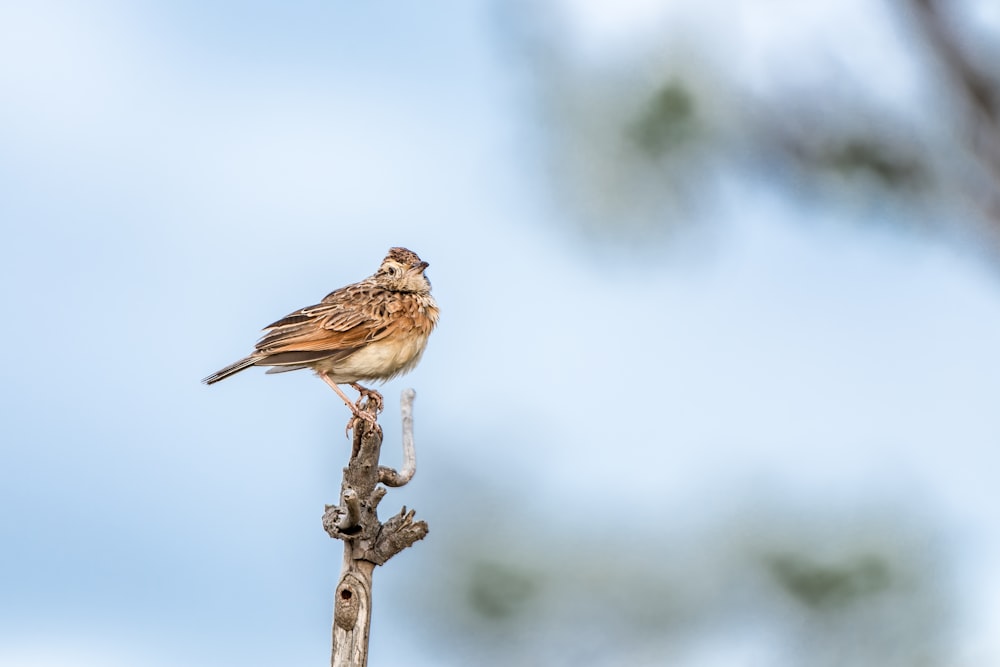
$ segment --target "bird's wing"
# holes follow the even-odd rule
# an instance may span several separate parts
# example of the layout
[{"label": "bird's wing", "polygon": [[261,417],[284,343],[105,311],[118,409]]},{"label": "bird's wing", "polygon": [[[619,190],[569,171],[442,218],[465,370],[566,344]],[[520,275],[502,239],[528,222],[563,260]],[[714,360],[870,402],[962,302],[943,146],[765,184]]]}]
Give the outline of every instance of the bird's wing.
[{"label": "bird's wing", "polygon": [[302,364],[333,356],[346,356],[368,343],[382,339],[390,332],[386,326],[387,318],[395,309],[387,291],[363,284],[356,284],[333,292],[320,303],[294,312],[266,327],[263,336],[257,343],[255,353],[266,364]]}]

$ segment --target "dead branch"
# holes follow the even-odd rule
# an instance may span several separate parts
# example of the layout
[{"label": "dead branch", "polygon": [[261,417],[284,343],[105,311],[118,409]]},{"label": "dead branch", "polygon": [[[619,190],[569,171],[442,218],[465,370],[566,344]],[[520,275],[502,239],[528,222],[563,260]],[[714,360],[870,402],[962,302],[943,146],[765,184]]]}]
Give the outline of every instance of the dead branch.
[{"label": "dead branch", "polygon": [[416,466],[413,432],[412,405],[416,393],[408,389],[403,392],[401,400],[404,460],[403,468],[399,471],[378,464],[383,433],[378,425],[359,419],[353,420],[354,434],[351,459],[344,470],[340,505],[327,505],[323,517],[323,527],[331,537],[344,541],[344,561],[335,596],[331,667],[364,667],[367,663],[368,642],[371,610],[372,573],[374,569],[428,534],[427,522],[413,520],[415,511],[404,508],[384,523],[380,522],[377,515],[377,507],[388,491],[383,484],[395,487],[403,486],[414,477]]}]

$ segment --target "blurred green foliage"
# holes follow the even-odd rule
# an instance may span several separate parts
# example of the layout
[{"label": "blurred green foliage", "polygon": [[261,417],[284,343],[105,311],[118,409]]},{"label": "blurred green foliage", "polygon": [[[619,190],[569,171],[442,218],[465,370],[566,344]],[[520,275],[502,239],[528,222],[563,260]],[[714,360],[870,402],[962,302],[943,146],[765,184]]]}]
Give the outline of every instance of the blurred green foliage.
[{"label": "blurred green foliage", "polygon": [[[586,528],[539,520],[519,527],[511,516],[478,522],[474,506],[453,519],[464,523],[454,532],[461,545],[440,540],[427,542],[426,578],[402,594],[412,607],[420,634],[431,644],[467,651],[458,660],[479,665],[621,665],[698,664],[694,656],[737,638],[773,652],[771,664],[819,667],[847,664],[887,667],[949,664],[953,618],[948,556],[933,524],[895,508],[871,506],[861,512],[781,507],[745,500],[729,517],[702,517],[686,529],[667,520],[640,528],[618,527],[613,538],[596,538]],[[418,601],[437,600],[432,609]]]},{"label": "blurred green foliage", "polygon": [[469,606],[474,613],[491,620],[500,620],[520,614],[533,597],[539,594],[539,576],[514,563],[482,561],[470,564],[468,578],[465,584]]},{"label": "blurred green foliage", "polygon": [[893,584],[889,566],[881,557],[870,555],[859,555],[839,564],[823,565],[797,555],[783,554],[771,557],[768,563],[770,570],[783,589],[806,605],[815,609],[841,608],[859,600],[885,591]]},{"label": "blurred green foliage", "polygon": [[651,157],[658,157],[683,145],[695,134],[697,127],[697,113],[694,100],[689,92],[680,83],[672,82],[663,86],[655,92],[652,99],[641,111],[637,119],[626,129],[626,133],[632,140],[639,150],[646,153]]},{"label": "blurred green foliage", "polygon": [[[813,75],[809,83],[784,87],[776,81],[762,86],[747,86],[724,65],[715,40],[699,40],[666,24],[657,37],[631,43],[626,55],[606,59],[577,57],[572,41],[563,37],[564,28],[538,7],[517,2],[521,15],[507,24],[533,26],[504,33],[528,55],[541,131],[553,191],[567,219],[604,239],[645,242],[672,238],[663,231],[684,224],[692,226],[713,218],[719,183],[737,181],[774,190],[780,195],[813,207],[842,212],[841,218],[882,219],[886,201],[896,209],[889,221],[903,228],[971,230],[980,244],[1000,252],[1000,134],[1000,80],[995,69],[976,65],[1000,59],[1000,36],[961,21],[961,6],[923,0],[900,0],[890,5],[907,49],[906,54],[919,80],[909,103],[888,104],[881,77],[890,77],[878,62],[852,80],[834,65],[826,75]],[[855,56],[849,31],[844,31],[830,60]],[[881,212],[874,217],[865,204]]]}]

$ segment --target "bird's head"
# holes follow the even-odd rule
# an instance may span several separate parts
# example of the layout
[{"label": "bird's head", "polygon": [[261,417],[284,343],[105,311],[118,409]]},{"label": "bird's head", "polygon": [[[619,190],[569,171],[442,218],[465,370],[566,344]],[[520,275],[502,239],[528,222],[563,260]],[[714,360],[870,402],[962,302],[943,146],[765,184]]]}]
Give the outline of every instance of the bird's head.
[{"label": "bird's head", "polygon": [[428,266],[427,262],[423,261],[413,252],[405,248],[395,247],[390,249],[374,277],[375,281],[385,288],[394,291],[403,292],[426,293],[430,292],[431,284],[423,272]]}]

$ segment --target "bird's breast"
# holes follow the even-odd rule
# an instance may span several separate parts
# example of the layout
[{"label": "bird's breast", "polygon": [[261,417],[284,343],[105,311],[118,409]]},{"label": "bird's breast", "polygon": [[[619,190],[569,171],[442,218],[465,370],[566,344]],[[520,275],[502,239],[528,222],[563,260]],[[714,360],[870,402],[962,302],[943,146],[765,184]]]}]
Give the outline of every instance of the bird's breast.
[{"label": "bird's breast", "polygon": [[386,380],[411,370],[419,362],[438,317],[438,307],[430,295],[420,298],[402,300],[395,304],[402,312],[392,313],[377,340],[371,340],[347,356],[330,360],[313,366],[318,371],[325,371],[337,384],[361,381]]},{"label": "bird's breast", "polygon": [[387,380],[411,369],[417,364],[426,346],[428,335],[420,332],[414,332],[410,335],[394,337],[370,343],[359,349],[345,358],[338,361],[329,372],[337,383],[365,380]]}]

